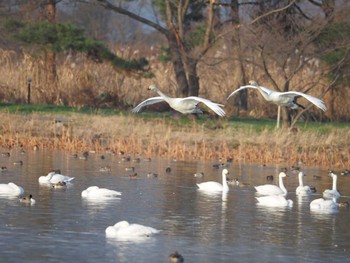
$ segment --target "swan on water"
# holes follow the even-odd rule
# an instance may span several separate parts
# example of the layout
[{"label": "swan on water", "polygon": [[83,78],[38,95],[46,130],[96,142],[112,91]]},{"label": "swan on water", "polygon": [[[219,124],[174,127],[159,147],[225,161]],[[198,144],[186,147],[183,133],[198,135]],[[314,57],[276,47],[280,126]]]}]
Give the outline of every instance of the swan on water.
[{"label": "swan on water", "polygon": [[287,195],[287,190],[284,185],[283,180],[283,178],[287,176],[284,172],[280,172],[279,175],[279,186],[270,184],[261,185],[259,186],[255,186],[255,188],[258,194],[263,195],[283,195],[283,196]]},{"label": "swan on water", "polygon": [[280,195],[267,195],[269,196],[254,197],[259,201],[257,202],[261,205],[272,207],[292,207],[293,205],[293,201],[289,199],[287,200],[284,196]]},{"label": "swan on water", "polygon": [[37,200],[33,199],[33,197],[31,193],[30,195],[20,198],[20,202],[23,203],[33,205],[37,202],[35,201]]},{"label": "swan on water", "polygon": [[121,221],[116,223],[116,224],[112,226],[108,226],[105,230],[105,232],[107,237],[116,238],[124,238],[128,239],[137,238],[146,238],[151,236],[151,235],[159,233],[161,231],[151,227],[138,224],[130,224],[126,221]]},{"label": "swan on water", "polygon": [[331,176],[333,180],[332,189],[328,189],[324,190],[323,195],[323,197],[327,199],[338,198],[340,197],[340,193],[337,190],[337,175],[331,171],[329,172],[329,176]]},{"label": "swan on water", "polygon": [[297,97],[302,97],[309,101],[317,107],[324,111],[328,110],[327,109],[323,101],[313,96],[300,92],[296,91],[292,91],[282,92],[274,91],[259,85],[256,81],[252,80],[248,82],[251,85],[242,86],[236,90],[231,93],[227,98],[227,100],[232,96],[238,92],[245,89],[250,88],[257,89],[266,101],[277,105],[282,106],[289,107],[293,109],[297,109],[299,107],[306,108],[296,102]]},{"label": "swan on water", "polygon": [[64,182],[67,183],[73,180],[74,178],[75,177],[71,177],[60,174],[54,171],[49,173],[45,176],[40,176],[38,180],[40,184],[56,184],[60,182]]},{"label": "swan on water", "polygon": [[97,186],[91,186],[86,189],[82,191],[81,196],[84,198],[98,199],[103,198],[109,198],[118,197],[122,195],[122,193],[114,190],[112,190],[105,188],[100,188]]},{"label": "swan on water", "polygon": [[313,200],[310,204],[310,208],[311,210],[320,211],[331,211],[338,210],[339,206],[336,202],[335,199],[336,198],[329,199],[320,198]]},{"label": "swan on water", "polygon": [[13,196],[19,196],[24,194],[24,189],[20,186],[17,185],[12,182],[11,182],[7,184],[0,184],[0,195]]},{"label": "swan on water", "polygon": [[304,186],[303,181],[303,177],[305,176],[304,172],[299,172],[298,177],[299,181],[299,185],[296,189],[296,195],[308,195],[312,194],[311,188],[308,186]]},{"label": "swan on water", "polygon": [[152,97],[142,102],[133,109],[132,112],[135,113],[139,112],[143,107],[164,101],[168,103],[170,107],[179,112],[183,114],[192,114],[203,113],[200,108],[197,107],[199,103],[203,103],[214,112],[221,117],[225,116],[225,111],[221,108],[223,105],[215,103],[209,100],[200,97],[192,96],[184,98],[173,98],[166,95],[162,92],[154,85],[150,85],[148,89],[157,92],[160,96],[156,97]]},{"label": "swan on water", "polygon": [[227,181],[227,176],[229,173],[227,169],[223,169],[222,172],[222,184],[221,184],[217,182],[211,181],[200,183],[197,184],[199,190],[211,192],[227,192],[229,191],[229,187]]}]

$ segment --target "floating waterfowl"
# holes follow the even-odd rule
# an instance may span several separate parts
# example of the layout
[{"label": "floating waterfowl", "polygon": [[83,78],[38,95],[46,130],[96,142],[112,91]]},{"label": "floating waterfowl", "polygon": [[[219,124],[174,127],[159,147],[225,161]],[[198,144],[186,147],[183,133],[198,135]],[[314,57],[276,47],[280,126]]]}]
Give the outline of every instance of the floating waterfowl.
[{"label": "floating waterfowl", "polygon": [[211,192],[227,192],[229,191],[229,187],[227,183],[227,176],[229,173],[227,169],[223,169],[222,174],[222,184],[213,181],[205,182],[197,184],[199,190]]},{"label": "floating waterfowl", "polygon": [[305,176],[304,172],[299,172],[298,177],[299,181],[299,185],[296,189],[296,195],[300,195],[303,196],[312,194],[311,188],[308,186],[304,186],[303,183],[303,177]]},{"label": "floating waterfowl", "polygon": [[30,195],[29,195],[25,197],[20,198],[20,202],[23,203],[33,205],[37,202],[33,199],[33,197],[31,193]]},{"label": "floating waterfowl", "polygon": [[174,251],[176,252],[170,254],[169,257],[169,262],[172,263],[182,263],[184,262],[184,258],[180,253],[179,255],[178,251]]},{"label": "floating waterfowl", "polygon": [[71,182],[74,178],[75,177],[71,177],[60,174],[54,171],[49,173],[45,176],[40,176],[38,180],[40,184],[55,184],[62,181],[66,183]]},{"label": "floating waterfowl", "polygon": [[279,186],[270,184],[261,185],[259,186],[255,186],[255,188],[258,194],[265,195],[284,195],[284,197],[287,193],[287,191],[285,187],[283,182],[283,178],[287,176],[284,172],[280,172],[279,175]]},{"label": "floating waterfowl", "polygon": [[12,182],[11,182],[7,184],[0,184],[0,195],[13,196],[19,196],[24,194],[24,189],[20,186],[19,186]]},{"label": "floating waterfowl", "polygon": [[100,188],[97,186],[91,186],[86,189],[82,191],[81,196],[84,198],[98,199],[103,198],[110,198],[119,197],[123,194],[122,193],[114,190],[112,190],[105,188]]},{"label": "floating waterfowl", "polygon": [[136,239],[143,238],[147,238],[151,236],[152,235],[159,233],[161,231],[151,227],[138,224],[130,224],[126,221],[121,221],[116,223],[116,224],[112,226],[108,226],[105,231],[107,237],[112,238],[131,239],[131,241],[134,237]]},{"label": "floating waterfowl", "polygon": [[327,199],[338,198],[340,197],[340,194],[337,189],[337,175],[331,171],[329,172],[329,176],[331,176],[333,180],[332,189],[328,189],[324,190],[323,195],[323,197]]},{"label": "floating waterfowl", "polygon": [[293,205],[293,201],[289,199],[287,200],[284,196],[280,195],[269,195],[265,196],[255,197],[261,205],[272,207],[292,207]]}]

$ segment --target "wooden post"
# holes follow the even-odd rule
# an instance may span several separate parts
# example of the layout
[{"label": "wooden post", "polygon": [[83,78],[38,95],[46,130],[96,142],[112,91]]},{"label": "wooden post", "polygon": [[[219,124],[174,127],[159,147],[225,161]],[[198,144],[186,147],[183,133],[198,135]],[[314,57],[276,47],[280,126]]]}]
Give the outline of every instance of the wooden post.
[{"label": "wooden post", "polygon": [[278,106],[277,121],[277,123],[276,128],[279,129],[280,125],[280,118],[281,110],[281,106]]},{"label": "wooden post", "polygon": [[30,104],[31,102],[31,85],[32,77],[28,77],[27,88],[27,104]]}]

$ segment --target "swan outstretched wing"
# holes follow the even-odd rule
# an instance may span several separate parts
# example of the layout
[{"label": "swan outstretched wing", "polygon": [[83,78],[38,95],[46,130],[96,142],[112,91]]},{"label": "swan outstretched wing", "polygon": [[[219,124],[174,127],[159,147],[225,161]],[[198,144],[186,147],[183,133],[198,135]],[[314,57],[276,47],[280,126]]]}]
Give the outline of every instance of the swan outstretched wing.
[{"label": "swan outstretched wing", "polygon": [[301,96],[308,100],[309,101],[322,110],[325,111],[327,110],[327,108],[324,102],[318,98],[312,96],[301,92],[293,91],[289,91],[287,92],[281,93],[280,97],[289,97],[293,98],[297,96]]},{"label": "swan outstretched wing", "polygon": [[[257,87],[253,85],[244,85],[246,86],[242,86],[236,90],[231,93],[227,98],[227,100],[235,94],[240,91],[245,89],[250,88],[257,89]],[[267,94],[269,96],[273,91],[270,90],[262,86],[259,86],[263,92]]]},{"label": "swan outstretched wing", "polygon": [[183,98],[182,101],[184,103],[192,103],[195,105],[199,104],[197,103],[202,103],[204,104],[214,112],[218,115],[222,117],[225,116],[226,113],[225,112],[221,107],[225,106],[224,105],[215,103],[207,99],[199,97],[191,96],[189,97]]},{"label": "swan outstretched wing", "polygon": [[140,111],[143,107],[157,103],[164,101],[164,98],[159,96],[160,97],[152,97],[148,99],[147,99],[139,104],[133,109],[132,110],[133,113],[136,113]]}]

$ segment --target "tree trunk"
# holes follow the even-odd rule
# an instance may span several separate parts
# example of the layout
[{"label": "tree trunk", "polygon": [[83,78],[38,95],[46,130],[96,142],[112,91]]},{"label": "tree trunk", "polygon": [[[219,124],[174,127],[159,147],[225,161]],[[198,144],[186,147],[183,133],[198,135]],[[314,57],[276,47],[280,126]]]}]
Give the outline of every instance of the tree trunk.
[{"label": "tree trunk", "polygon": [[[56,61],[56,53],[50,50],[47,50],[46,53],[45,61],[45,65],[47,73],[47,85],[51,87],[52,92],[48,92],[51,93],[53,97],[49,98],[50,102],[55,102],[56,104],[59,100],[60,96],[58,91],[57,82],[58,78],[57,74]],[[55,23],[56,17],[56,3],[54,0],[50,0],[47,4],[46,8],[46,12],[45,16],[46,20],[50,23]]]},{"label": "tree trunk", "polygon": [[167,36],[168,41],[171,53],[171,59],[174,69],[174,70],[176,81],[179,87],[182,96],[187,96],[189,92],[189,87],[188,82],[186,77],[186,73],[183,62],[182,63],[181,53],[177,44],[176,37],[170,33]]},{"label": "tree trunk", "polygon": [[188,75],[189,89],[188,96],[198,96],[199,94],[199,78],[197,72],[197,65],[198,61],[195,59],[188,59]]}]

